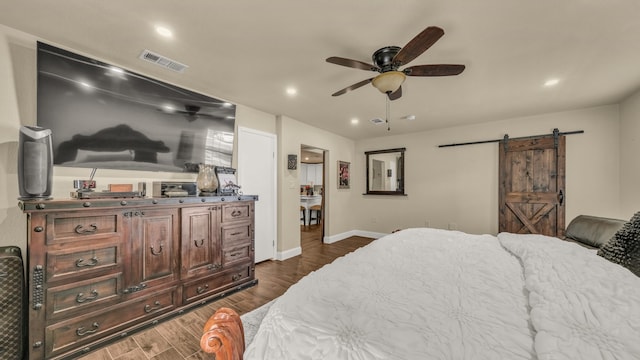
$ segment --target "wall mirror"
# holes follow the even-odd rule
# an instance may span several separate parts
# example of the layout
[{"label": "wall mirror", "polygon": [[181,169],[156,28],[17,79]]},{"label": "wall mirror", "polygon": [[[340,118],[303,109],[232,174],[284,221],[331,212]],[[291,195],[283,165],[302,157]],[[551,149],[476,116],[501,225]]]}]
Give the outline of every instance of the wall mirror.
[{"label": "wall mirror", "polygon": [[404,191],[404,158],[405,148],[398,148],[394,149],[370,151],[365,152],[366,158],[366,194],[371,195],[406,195]]}]

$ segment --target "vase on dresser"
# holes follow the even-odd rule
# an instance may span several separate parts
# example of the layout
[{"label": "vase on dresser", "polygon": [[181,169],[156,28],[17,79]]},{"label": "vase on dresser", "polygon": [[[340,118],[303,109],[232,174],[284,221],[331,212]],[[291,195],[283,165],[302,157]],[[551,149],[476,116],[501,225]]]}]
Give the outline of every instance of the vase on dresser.
[{"label": "vase on dresser", "polygon": [[218,187],[218,183],[217,178],[215,173],[215,169],[214,165],[204,164],[199,164],[199,170],[196,182],[201,196],[213,195]]}]

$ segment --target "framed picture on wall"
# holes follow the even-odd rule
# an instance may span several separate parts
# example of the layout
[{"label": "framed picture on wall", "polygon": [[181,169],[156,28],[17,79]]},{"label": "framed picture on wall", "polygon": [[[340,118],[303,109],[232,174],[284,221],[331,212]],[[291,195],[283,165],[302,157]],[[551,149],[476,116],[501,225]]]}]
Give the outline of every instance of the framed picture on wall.
[{"label": "framed picture on wall", "polygon": [[338,161],[338,189],[349,189],[350,187],[350,162]]}]

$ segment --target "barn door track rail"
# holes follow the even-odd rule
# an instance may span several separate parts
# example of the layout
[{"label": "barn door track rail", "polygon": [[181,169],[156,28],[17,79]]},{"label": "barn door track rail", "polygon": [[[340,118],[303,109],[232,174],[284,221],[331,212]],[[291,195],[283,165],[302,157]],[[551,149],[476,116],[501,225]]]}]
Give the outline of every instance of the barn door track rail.
[{"label": "barn door track rail", "polygon": [[554,129],[552,134],[538,135],[519,137],[513,138],[509,138],[508,134],[505,134],[503,138],[501,139],[486,140],[469,142],[438,145],[439,148],[470,145],[489,143],[506,142],[510,140],[522,140],[538,138],[552,136],[556,138],[559,136],[578,134],[584,133],[584,130],[580,130],[565,132],[560,132],[559,132],[558,128]]}]

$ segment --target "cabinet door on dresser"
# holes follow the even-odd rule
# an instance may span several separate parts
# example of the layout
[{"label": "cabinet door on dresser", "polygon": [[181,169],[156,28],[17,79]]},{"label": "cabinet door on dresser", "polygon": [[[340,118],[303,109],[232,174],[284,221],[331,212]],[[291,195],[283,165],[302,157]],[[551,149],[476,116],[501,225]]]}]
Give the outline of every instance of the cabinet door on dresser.
[{"label": "cabinet door on dresser", "polygon": [[124,294],[130,294],[156,286],[168,286],[170,282],[179,280],[179,218],[177,209],[150,209],[142,208],[124,213],[124,218],[130,225],[129,257],[130,265],[125,279],[126,283]]},{"label": "cabinet door on dresser", "polygon": [[219,229],[220,217],[220,205],[183,208],[181,217],[182,263],[181,272],[182,278],[188,278],[206,276],[214,273],[220,269],[222,265],[221,260],[221,250]]}]

